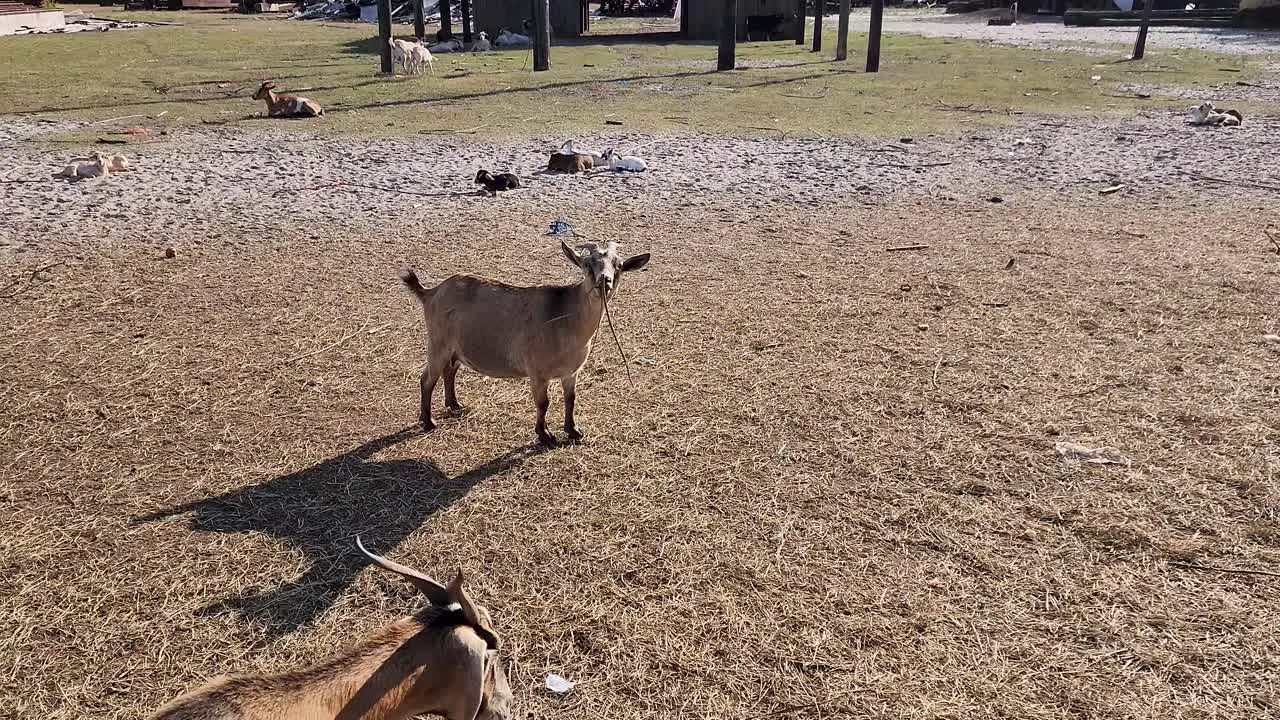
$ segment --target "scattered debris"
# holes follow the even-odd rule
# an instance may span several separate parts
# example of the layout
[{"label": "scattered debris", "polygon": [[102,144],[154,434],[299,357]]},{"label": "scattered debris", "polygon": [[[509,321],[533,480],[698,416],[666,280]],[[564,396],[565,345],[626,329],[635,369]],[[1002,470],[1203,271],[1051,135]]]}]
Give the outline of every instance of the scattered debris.
[{"label": "scattered debris", "polygon": [[1010,257],[1004,267],[1005,270],[1009,270],[1014,268],[1015,264],[1015,257]]},{"label": "scattered debris", "polygon": [[1003,203],[1004,199],[1000,196],[992,196],[988,198],[988,202],[993,203]]},{"label": "scattered debris", "polygon": [[908,251],[915,250],[922,250],[931,247],[927,244],[912,244],[910,245],[896,246],[884,248],[886,252]]},{"label": "scattered debris", "polygon": [[1276,253],[1280,256],[1280,232],[1275,232],[1272,227],[1268,227],[1262,230],[1274,247]]},{"label": "scattered debris", "polygon": [[1055,449],[1064,460],[1071,463],[1114,464],[1129,465],[1131,461],[1117,449],[1109,446],[1096,448],[1091,448],[1071,442],[1059,442],[1055,444]]},{"label": "scattered debris", "polygon": [[576,683],[565,678],[557,674],[552,673],[547,676],[546,681],[546,686],[549,691],[556,694],[565,694],[571,691]]},{"label": "scattered debris", "polygon": [[1123,189],[1127,186],[1124,184],[1117,184],[1101,189],[1099,192],[1100,195],[1107,195],[1115,193],[1122,189]]},{"label": "scattered debris", "polygon": [[172,259],[176,257],[176,253],[175,248],[169,247],[164,250],[164,257],[167,259]]},{"label": "scattered debris", "polygon": [[557,219],[550,223],[549,230],[546,234],[550,236],[558,236],[568,234],[572,232],[570,224],[560,219]]},{"label": "scattered debris", "polygon": [[49,34],[60,34],[90,31],[105,32],[110,30],[129,29],[134,29],[167,25],[180,25],[180,23],[173,23],[130,21],[122,21],[86,16],[75,17],[73,13],[66,13],[67,18],[64,25],[55,27],[38,27],[22,26],[13,31],[12,35]]},{"label": "scattered debris", "polygon": [[1272,334],[1264,334],[1262,337],[1263,341],[1267,343],[1273,343],[1280,344],[1280,335]]}]

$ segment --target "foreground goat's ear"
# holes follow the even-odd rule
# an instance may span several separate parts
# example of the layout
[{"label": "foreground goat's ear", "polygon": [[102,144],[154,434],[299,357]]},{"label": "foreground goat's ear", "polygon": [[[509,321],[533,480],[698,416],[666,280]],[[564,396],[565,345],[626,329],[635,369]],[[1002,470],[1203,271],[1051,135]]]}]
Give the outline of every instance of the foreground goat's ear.
[{"label": "foreground goat's ear", "polygon": [[625,272],[633,271],[641,269],[646,266],[650,258],[650,253],[644,253],[629,258],[623,262],[621,270]]},{"label": "foreground goat's ear", "polygon": [[570,246],[566,241],[561,240],[562,249],[565,255],[569,260],[572,263],[576,266],[581,267],[581,258],[578,254],[575,249]]}]

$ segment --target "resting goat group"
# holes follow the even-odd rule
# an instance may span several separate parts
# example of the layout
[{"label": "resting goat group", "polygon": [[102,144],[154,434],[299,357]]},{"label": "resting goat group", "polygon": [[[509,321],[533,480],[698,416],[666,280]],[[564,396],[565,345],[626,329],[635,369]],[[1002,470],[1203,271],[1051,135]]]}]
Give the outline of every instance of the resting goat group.
[{"label": "resting goat group", "polygon": [[432,396],[439,379],[444,379],[444,402],[448,411],[461,411],[455,388],[456,372],[464,365],[483,375],[500,378],[529,378],[536,412],[535,433],[540,442],[553,446],[559,441],[547,431],[545,419],[549,405],[548,384],[559,378],[565,396],[564,432],[571,441],[580,441],[584,436],[575,424],[576,378],[588,357],[608,299],[616,292],[623,274],[643,268],[649,261],[649,253],[621,259],[614,243],[584,243],[574,247],[561,241],[563,254],[584,276],[578,284],[523,287],[471,275],[454,275],[432,288],[425,288],[411,269],[401,279],[422,305],[428,337],[428,359],[421,380],[420,424],[425,432],[437,428],[432,415]]},{"label": "resting goat group", "polygon": [[149,720],[399,720],[429,713],[442,715],[449,720],[505,720],[510,717],[512,695],[498,651],[499,641],[486,609],[475,604],[465,592],[461,570],[447,587],[418,571],[368,552],[357,536],[355,545],[373,563],[408,580],[428,599],[427,607],[368,635],[343,652],[303,669],[272,675],[220,677],[171,701],[153,714]]}]

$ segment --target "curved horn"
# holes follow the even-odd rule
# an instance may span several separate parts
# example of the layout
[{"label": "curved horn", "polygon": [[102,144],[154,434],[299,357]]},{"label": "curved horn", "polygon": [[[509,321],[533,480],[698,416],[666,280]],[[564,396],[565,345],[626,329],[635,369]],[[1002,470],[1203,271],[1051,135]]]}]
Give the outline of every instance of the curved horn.
[{"label": "curved horn", "polygon": [[436,581],[418,571],[372,553],[364,547],[358,534],[354,540],[359,550],[373,562],[384,569],[402,576],[417,588],[433,605],[445,607],[455,602],[448,589]]}]

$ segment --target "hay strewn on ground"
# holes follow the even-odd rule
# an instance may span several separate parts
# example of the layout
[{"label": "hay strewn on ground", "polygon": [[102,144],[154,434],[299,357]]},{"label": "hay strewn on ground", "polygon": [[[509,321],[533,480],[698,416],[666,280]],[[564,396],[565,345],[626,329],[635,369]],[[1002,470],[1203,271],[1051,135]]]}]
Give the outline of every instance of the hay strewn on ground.
[{"label": "hay strewn on ground", "polygon": [[[505,635],[519,707],[528,717],[1253,718],[1278,712],[1280,578],[1179,569],[1177,563],[1277,571],[1280,560],[1277,348],[1260,340],[1278,327],[1279,260],[1258,233],[1266,213],[1178,201],[1151,207],[1117,196],[1114,202],[967,206],[918,200],[757,216],[739,205],[691,211],[653,204],[613,220],[606,205],[583,205],[594,232],[655,253],[650,270],[626,281],[613,308],[638,386],[628,387],[614,349],[601,341],[580,385],[579,421],[590,441],[582,447],[534,452],[526,387],[463,374],[458,392],[471,413],[426,437],[405,430],[415,416],[422,319],[394,273],[410,261],[432,279],[462,269],[527,281],[573,277],[549,238],[511,231],[501,203],[475,208],[462,235],[441,224],[311,238],[287,231],[259,244],[187,243],[168,261],[153,246],[80,243],[81,250],[9,259],[0,372],[0,544],[1,705],[15,718],[137,717],[210,674],[281,669],[329,653],[418,603],[402,583],[363,567],[351,543],[359,532],[372,550],[439,574],[461,564]],[[1068,466],[1052,450],[1057,440],[1118,447],[1134,461],[1129,468]],[[572,695],[555,699],[539,689],[548,671],[579,681]],[[923,252],[883,252],[904,239],[931,245]],[[63,261],[33,278],[17,271]]]}]

